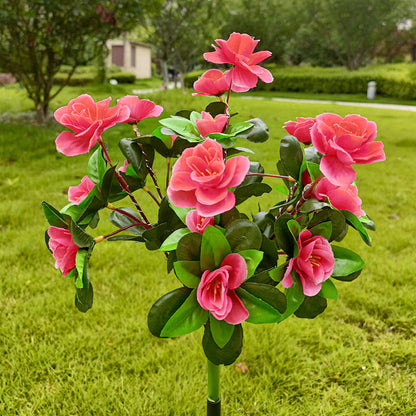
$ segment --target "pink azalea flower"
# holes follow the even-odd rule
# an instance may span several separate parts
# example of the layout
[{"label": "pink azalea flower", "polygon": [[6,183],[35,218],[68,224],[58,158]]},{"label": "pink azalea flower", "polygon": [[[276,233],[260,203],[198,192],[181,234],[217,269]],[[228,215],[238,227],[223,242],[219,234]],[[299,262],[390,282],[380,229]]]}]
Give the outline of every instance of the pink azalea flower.
[{"label": "pink azalea flower", "polygon": [[235,325],[245,321],[249,315],[248,311],[235,292],[235,291],[243,282],[247,276],[247,266],[243,257],[235,252],[225,257],[218,269],[212,271],[206,270],[201,277],[201,281],[197,289],[197,299],[202,308],[211,312],[214,317],[219,320],[225,320],[227,323]]},{"label": "pink azalea flower", "polygon": [[207,217],[201,216],[197,213],[196,209],[188,212],[186,216],[186,224],[188,228],[191,232],[196,232],[202,234],[208,225],[214,225],[214,217]]},{"label": "pink azalea flower", "polygon": [[76,186],[73,186],[69,187],[68,192],[68,200],[73,203],[77,205],[79,205],[88,195],[90,191],[94,188],[95,184],[88,176],[84,176],[81,181],[80,185]]},{"label": "pink azalea flower", "polygon": [[195,208],[200,216],[211,217],[234,208],[235,203],[235,196],[228,188],[237,186],[243,181],[250,165],[249,159],[244,156],[236,156],[224,161],[223,150],[220,144],[211,138],[192,148],[186,148],[173,167],[171,180],[167,191],[169,198],[174,205],[185,208]]},{"label": "pink azalea flower", "polygon": [[358,190],[355,185],[351,184],[340,186],[333,184],[326,178],[322,178],[314,189],[314,196],[318,199],[323,201],[328,198],[332,206],[340,210],[347,210],[359,217],[365,215],[365,213],[361,208],[362,201],[358,196]]},{"label": "pink azalea flower", "polygon": [[297,117],[296,120],[298,121],[289,121],[284,124],[284,127],[289,134],[294,136],[301,142],[307,144],[311,143],[311,137],[310,130],[315,122],[315,118],[309,118]]},{"label": "pink azalea flower", "polygon": [[126,170],[129,165],[129,162],[126,160],[125,159],[123,166],[121,166],[118,170],[119,172],[126,173]]},{"label": "pink azalea flower", "polygon": [[67,131],[60,133],[55,142],[58,151],[68,156],[72,156],[87,153],[96,144],[104,130],[109,128],[120,122],[124,122],[129,116],[130,111],[128,107],[118,105],[109,109],[110,98],[95,103],[89,95],[85,94],[75,99],[71,100],[67,106],[62,107],[55,111],[54,116],[59,123],[73,130],[74,133]]},{"label": "pink azalea flower", "polygon": [[300,233],[298,240],[299,253],[297,257],[290,259],[289,264],[284,275],[282,282],[283,287],[287,288],[291,287],[293,280],[291,274],[292,268],[298,273],[303,289],[305,296],[315,296],[321,289],[322,283],[331,276],[335,263],[334,256],[329,242],[321,236],[313,236],[309,230],[305,230]]},{"label": "pink azalea flower", "polygon": [[194,82],[193,87],[197,93],[193,93],[193,95],[199,95],[218,96],[223,94],[231,86],[227,80],[225,74],[221,71],[216,69],[212,69],[205,72],[198,80]]},{"label": "pink azalea flower", "polygon": [[247,34],[234,33],[232,33],[227,41],[220,39],[215,40],[219,47],[212,45],[216,51],[204,53],[204,58],[208,61],[217,64],[230,64],[234,66],[226,74],[228,83],[232,82],[232,90],[236,92],[243,92],[255,87],[259,77],[264,83],[269,83],[273,81],[273,77],[269,71],[261,67],[257,64],[271,56],[271,51],[263,51],[253,52],[259,41],[254,39]]},{"label": "pink azalea flower", "polygon": [[218,114],[214,119],[210,113],[202,111],[201,113],[202,119],[196,119],[196,125],[202,137],[206,137],[208,134],[215,133],[222,133],[228,121],[228,116],[224,114]]},{"label": "pink azalea flower", "polygon": [[55,260],[55,268],[59,268],[61,271],[63,276],[66,276],[71,270],[75,268],[75,263],[76,255],[78,250],[78,246],[73,242],[71,234],[68,230],[61,228],[50,226],[47,232],[50,238],[48,244],[51,251]]},{"label": "pink azalea flower", "polygon": [[123,122],[128,123],[132,123],[137,122],[143,119],[151,117],[157,117],[163,112],[163,107],[157,105],[151,101],[146,99],[140,99],[136,96],[128,95],[123,97],[117,101],[119,105],[123,105],[127,106],[130,110],[130,118],[129,118]]},{"label": "pink azalea flower", "polygon": [[350,166],[353,164],[368,164],[373,162],[385,160],[385,155],[383,149],[383,143],[374,141],[377,133],[376,124],[358,115],[348,115],[344,118],[338,115],[330,113],[325,113],[316,117],[316,121],[311,130],[312,143],[318,151],[323,154],[320,164],[320,168],[323,174],[333,183],[337,185],[346,185],[352,183],[355,179],[356,175],[354,169]]}]

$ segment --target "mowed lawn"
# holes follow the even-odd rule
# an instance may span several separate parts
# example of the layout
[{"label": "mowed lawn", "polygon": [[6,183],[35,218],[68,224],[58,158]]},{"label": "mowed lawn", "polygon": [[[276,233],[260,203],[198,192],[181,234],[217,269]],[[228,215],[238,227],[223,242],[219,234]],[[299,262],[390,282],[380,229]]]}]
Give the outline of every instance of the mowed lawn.
[{"label": "mowed lawn", "polygon": [[[41,127],[26,122],[21,124],[4,122],[0,124],[0,243],[1,247],[0,314],[0,414],[9,416],[90,415],[204,415],[206,399],[206,360],[201,346],[202,330],[178,339],[157,339],[147,330],[147,311],[160,296],[180,285],[173,274],[167,275],[164,257],[160,252],[148,252],[139,244],[120,242],[104,242],[97,245],[92,256],[90,273],[95,292],[94,307],[84,315],[75,308],[73,282],[61,277],[44,242],[46,224],[40,203],[44,200],[59,208],[67,204],[67,186],[77,185],[85,174],[88,156],[66,157],[56,152],[53,140],[63,128],[54,123]],[[367,263],[362,275],[351,283],[336,282],[340,299],[328,302],[327,311],[312,321],[292,317],[278,325],[244,325],[245,346],[237,362],[244,362],[250,371],[242,375],[233,365],[221,370],[221,391],[224,415],[299,416],[322,415],[366,416],[383,415],[399,416],[416,414],[416,260],[414,244],[416,198],[416,117],[411,112],[317,104],[284,103],[233,98],[230,106],[239,121],[259,116],[269,125],[271,137],[267,144],[238,143],[255,151],[249,158],[261,162],[269,173],[275,173],[280,138],[284,136],[283,123],[298,116],[314,116],[323,112],[333,112],[343,115],[357,113],[377,122],[380,140],[385,143],[387,162],[358,166],[357,184],[364,209],[375,221],[378,230],[372,234],[373,248],[366,246],[352,229],[342,244],[357,251]],[[151,97],[165,108],[164,117],[183,108],[202,110],[210,99],[170,92],[156,94]],[[21,93],[0,88],[0,110],[15,112],[31,108]],[[123,161],[117,150],[118,139],[131,136],[129,126],[120,126],[103,134],[116,161]],[[255,199],[246,206],[247,212],[279,201],[283,197],[276,191],[264,198]],[[54,104],[55,108],[80,94],[81,89],[66,89]],[[124,93],[120,88],[101,92],[95,88],[91,93],[96,100],[111,95],[116,99]],[[90,232],[95,236],[114,229],[106,220],[108,213],[103,211],[99,228]],[[153,202],[143,191],[136,196],[153,219]],[[150,120],[140,129],[145,134],[156,125],[156,120]],[[156,168],[163,178],[163,163],[156,162]]]}]

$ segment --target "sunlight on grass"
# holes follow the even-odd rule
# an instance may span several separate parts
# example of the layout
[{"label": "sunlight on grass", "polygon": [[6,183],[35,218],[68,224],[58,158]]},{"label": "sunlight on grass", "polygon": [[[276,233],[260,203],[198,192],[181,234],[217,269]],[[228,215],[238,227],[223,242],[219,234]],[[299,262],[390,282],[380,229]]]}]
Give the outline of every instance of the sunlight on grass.
[{"label": "sunlight on grass", "polygon": [[[55,152],[54,140],[61,128],[52,122],[46,127],[2,123],[0,140],[1,189],[3,197],[0,206],[0,258],[3,274],[0,285],[0,306],[2,313],[0,324],[0,415],[202,415],[205,408],[206,380],[205,357],[201,346],[202,330],[179,339],[157,339],[147,329],[147,311],[157,298],[180,285],[173,275],[167,275],[163,254],[156,252],[150,253],[138,244],[105,242],[97,245],[92,258],[90,272],[96,295],[93,309],[84,315],[74,307],[73,281],[61,278],[44,243],[44,232],[47,227],[40,204],[43,199],[58,207],[66,205],[68,186],[77,184],[85,173],[88,155],[68,158]],[[413,113],[376,109],[316,104],[283,103],[235,98],[231,102],[231,112],[238,111],[238,121],[260,116],[269,126],[271,137],[267,144],[239,143],[254,150],[251,159],[261,161],[267,172],[275,173],[280,138],[284,136],[283,123],[298,116],[314,116],[322,112],[357,113],[377,122],[380,140],[385,143],[387,162],[358,167],[358,186],[364,209],[374,220],[378,229],[372,236],[373,248],[366,247],[352,230],[345,243],[365,258],[366,266],[361,276],[350,284],[337,283],[340,299],[329,302],[327,311],[313,321],[291,318],[278,325],[245,325],[245,341],[242,354],[237,361],[246,363],[249,370],[246,374],[236,372],[233,365],[222,369],[221,389],[225,415],[307,416],[312,415],[383,415],[415,415],[416,318],[414,312],[416,260],[413,251],[413,230],[416,226],[414,188],[409,180],[416,175],[416,121]],[[151,97],[165,108],[164,117],[181,107],[201,110],[211,99],[174,92],[157,92]],[[117,140],[130,134],[127,125],[104,133],[111,151],[118,151]],[[22,95],[16,104],[8,105],[0,95],[0,111],[27,110],[27,104]],[[152,210],[153,202],[145,194],[137,193],[146,211]],[[60,97],[61,106],[78,94],[71,90]],[[147,120],[140,129],[144,132],[156,126],[156,120]],[[275,192],[266,198],[269,204],[279,201],[282,196]],[[114,228],[103,221],[95,235]],[[254,199],[245,208],[255,210],[259,201]],[[105,98],[110,92],[96,92],[94,99]],[[126,91],[112,90],[113,99],[118,98]]]}]

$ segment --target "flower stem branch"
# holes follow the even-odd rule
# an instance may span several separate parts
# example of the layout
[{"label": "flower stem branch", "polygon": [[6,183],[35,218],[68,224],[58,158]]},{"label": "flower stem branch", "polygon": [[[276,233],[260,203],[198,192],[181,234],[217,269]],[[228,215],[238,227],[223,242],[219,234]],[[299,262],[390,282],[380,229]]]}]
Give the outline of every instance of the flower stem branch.
[{"label": "flower stem branch", "polygon": [[220,392],[219,394],[220,384],[220,366],[212,363],[210,360],[207,360],[208,368],[208,389],[207,412],[207,416],[220,416],[221,411]]},{"label": "flower stem branch", "polygon": [[109,234],[103,236],[99,236],[94,239],[96,243],[103,241],[109,238],[110,237],[115,235],[119,233],[135,226],[144,226],[142,222],[138,222],[131,224],[117,230]]},{"label": "flower stem branch", "polygon": [[[107,208],[109,209],[117,212],[135,221],[138,221],[138,219],[133,215],[121,209],[116,207],[110,203],[108,203]],[[144,226],[143,227],[150,230],[151,226],[142,222],[138,225]]]},{"label": "flower stem branch", "polygon": [[[147,154],[144,149],[143,145],[140,143],[138,143],[145,159],[146,168],[154,184],[158,194],[160,198],[161,201],[163,198],[160,188],[158,184],[157,178],[151,164]],[[137,124],[132,125],[136,138],[138,138],[141,136],[139,130],[138,132]]]},{"label": "flower stem branch", "polygon": [[[144,221],[146,224],[150,225],[150,223],[146,216],[133,195],[131,192],[127,183],[121,175],[115,169],[114,173],[123,190],[124,191],[125,191],[130,198],[133,203]],[[105,159],[106,159],[110,166],[111,167],[113,167],[113,165],[103,141],[101,137],[100,137],[98,141],[103,151]]]},{"label": "flower stem branch", "polygon": [[168,188],[170,179],[171,158],[169,157],[167,157],[166,160],[167,165],[166,182],[166,189]]},{"label": "flower stem branch", "polygon": [[142,190],[149,194],[156,203],[159,207],[160,206],[160,202],[158,200],[150,190],[145,186],[141,189],[144,189]]}]

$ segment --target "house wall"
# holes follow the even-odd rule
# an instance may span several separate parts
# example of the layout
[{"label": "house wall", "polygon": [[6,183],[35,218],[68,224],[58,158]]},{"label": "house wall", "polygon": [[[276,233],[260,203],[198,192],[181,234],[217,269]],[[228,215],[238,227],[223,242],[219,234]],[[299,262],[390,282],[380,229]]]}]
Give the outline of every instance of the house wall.
[{"label": "house wall", "polygon": [[134,73],[138,79],[149,78],[152,76],[151,67],[151,48],[147,45],[141,43],[128,40],[111,40],[107,42],[107,46],[110,52],[107,58],[107,66],[115,65],[119,66],[124,71]]}]

